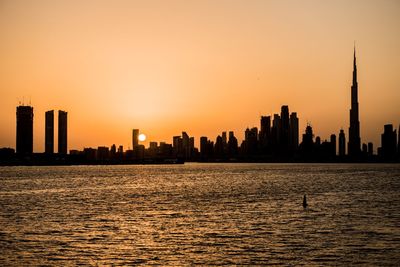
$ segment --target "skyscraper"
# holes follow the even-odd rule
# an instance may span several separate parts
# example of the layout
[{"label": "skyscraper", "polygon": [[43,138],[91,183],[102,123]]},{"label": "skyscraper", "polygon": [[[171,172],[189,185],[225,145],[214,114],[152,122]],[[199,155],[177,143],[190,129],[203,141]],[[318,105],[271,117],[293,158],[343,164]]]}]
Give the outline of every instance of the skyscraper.
[{"label": "skyscraper", "polygon": [[188,134],[184,131],[182,133],[182,143],[184,156],[186,159],[190,158],[190,138]]},{"label": "skyscraper", "polygon": [[58,153],[61,154],[67,154],[67,112],[60,110],[59,109],[58,116]]},{"label": "skyscraper", "polygon": [[389,160],[394,159],[396,155],[397,143],[396,139],[397,137],[396,130],[393,129],[393,125],[391,124],[386,124],[388,125],[384,125],[384,132],[381,136],[381,156],[385,159]]},{"label": "skyscraper", "polygon": [[345,143],[346,143],[344,130],[342,129],[341,128],[339,135],[339,155],[340,157],[344,157],[345,155]]},{"label": "skyscraper", "polygon": [[302,136],[302,142],[300,145],[300,150],[303,156],[303,157],[310,158],[313,154],[314,146],[314,142],[313,140],[314,136],[313,131],[311,125],[308,124],[306,127],[305,132]]},{"label": "skyscraper", "polygon": [[223,139],[219,134],[216,139],[215,145],[214,148],[214,154],[216,158],[220,159],[224,157],[223,144]]},{"label": "skyscraper", "polygon": [[273,151],[273,152],[277,152],[279,149],[280,141],[280,137],[281,119],[279,115],[280,114],[274,114],[273,119],[271,131],[271,147]]},{"label": "skyscraper", "polygon": [[207,149],[208,147],[208,138],[204,136],[200,137],[200,151],[202,159],[205,159],[208,153]]},{"label": "skyscraper", "polygon": [[252,155],[256,154],[258,149],[257,150],[258,142],[258,131],[257,127],[250,128],[252,129],[247,128],[245,132],[245,145],[244,150],[247,154]]},{"label": "skyscraper", "polygon": [[230,157],[233,157],[237,155],[238,151],[238,143],[237,139],[234,135],[234,133],[233,131],[229,131],[228,149],[228,153]]},{"label": "skyscraper", "polygon": [[289,130],[290,136],[290,146],[293,151],[297,150],[299,143],[299,120],[296,112],[292,112],[290,116],[290,126]]},{"label": "skyscraper", "polygon": [[224,154],[227,153],[228,148],[227,141],[228,141],[227,137],[227,133],[225,130],[223,133],[222,131],[222,136],[223,152]]},{"label": "skyscraper", "polygon": [[335,134],[331,134],[330,139],[330,145],[331,149],[330,153],[332,157],[335,157],[336,155],[336,136]]},{"label": "skyscraper", "polygon": [[261,116],[260,127],[261,125],[260,129],[261,127],[260,131],[266,135],[268,135],[269,134],[271,129],[270,130],[271,126],[271,117],[269,116]]},{"label": "skyscraper", "polygon": [[178,157],[183,157],[183,138],[182,140],[181,136],[173,136],[173,147],[174,155]]},{"label": "skyscraper", "polygon": [[260,127],[259,140],[261,148],[261,152],[266,153],[268,152],[269,145],[271,140],[270,141],[271,131],[271,117],[269,116],[261,116]]},{"label": "skyscraper", "polygon": [[283,105],[281,108],[281,117],[280,123],[281,121],[280,128],[281,126],[280,133],[280,144],[281,152],[286,154],[289,146],[289,109],[287,105]]},{"label": "skyscraper", "polygon": [[17,119],[16,128],[16,154],[33,154],[33,107],[29,106],[18,106],[16,113],[16,121]]},{"label": "skyscraper", "polygon": [[139,142],[138,138],[139,136],[139,129],[133,129],[132,132],[132,148],[133,150],[138,146]]},{"label": "skyscraper", "polygon": [[50,110],[50,111],[45,112],[45,153],[48,154],[53,154],[54,152],[54,110]]},{"label": "skyscraper", "polygon": [[373,155],[373,144],[374,143],[370,142],[368,144],[368,155],[371,156]]},{"label": "skyscraper", "polygon": [[351,89],[351,99],[350,120],[349,135],[348,150],[348,154],[352,157],[356,157],[360,155],[360,148],[361,144],[360,133],[359,112],[358,99],[358,91],[357,74],[356,57],[355,48],[354,48],[353,71],[353,79]]}]

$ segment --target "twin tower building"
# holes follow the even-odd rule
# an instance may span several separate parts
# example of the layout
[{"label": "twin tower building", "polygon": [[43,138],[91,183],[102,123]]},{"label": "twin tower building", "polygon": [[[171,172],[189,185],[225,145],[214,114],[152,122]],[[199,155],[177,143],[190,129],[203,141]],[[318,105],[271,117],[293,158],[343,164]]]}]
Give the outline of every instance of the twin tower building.
[{"label": "twin tower building", "polygon": [[[16,153],[28,155],[33,153],[33,107],[21,105],[17,107],[16,116],[17,116],[16,133]],[[50,110],[45,113],[45,154],[54,154],[54,110]],[[67,112],[59,110],[58,115],[58,154],[67,154]]]},{"label": "twin tower building", "polygon": [[[58,154],[67,154],[67,112],[59,110],[58,115]],[[45,113],[45,153],[50,154],[54,153],[54,110],[50,110]]]}]

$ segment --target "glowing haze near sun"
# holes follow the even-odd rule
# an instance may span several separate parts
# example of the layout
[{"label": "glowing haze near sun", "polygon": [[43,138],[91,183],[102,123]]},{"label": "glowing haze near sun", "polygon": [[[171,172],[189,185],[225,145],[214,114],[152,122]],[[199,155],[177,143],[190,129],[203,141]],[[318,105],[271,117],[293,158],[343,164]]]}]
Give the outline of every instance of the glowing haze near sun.
[{"label": "glowing haze near sun", "polygon": [[353,44],[356,39],[357,54],[361,132],[362,142],[374,141],[375,148],[380,145],[380,134],[385,123],[399,124],[400,48],[400,3],[396,1],[286,1],[224,1],[44,1],[2,0],[0,4],[0,147],[15,147],[15,111],[19,101],[25,96],[25,104],[30,98],[34,109],[34,151],[44,152],[44,111],[52,109],[68,110],[68,149],[116,144],[131,147],[131,131],[135,128],[148,134],[145,144],[151,141],[164,141],[172,144],[172,137],[184,131],[196,138],[196,147],[200,136],[204,135],[214,140],[223,131],[233,130],[240,141],[246,127],[259,126],[259,116],[280,113],[281,105],[288,104],[291,112],[296,111],[300,119],[300,135],[309,121],[312,125],[315,134],[326,140],[332,132],[337,134],[342,126],[348,135]]},{"label": "glowing haze near sun", "polygon": [[143,134],[139,134],[138,139],[138,140],[142,142],[146,140],[146,135],[142,133]]}]

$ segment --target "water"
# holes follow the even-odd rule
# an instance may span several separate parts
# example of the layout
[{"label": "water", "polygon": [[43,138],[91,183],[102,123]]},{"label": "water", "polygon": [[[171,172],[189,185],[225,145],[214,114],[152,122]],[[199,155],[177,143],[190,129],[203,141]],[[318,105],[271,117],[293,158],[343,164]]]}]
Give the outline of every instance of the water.
[{"label": "water", "polygon": [[[143,166],[75,166],[53,167],[0,167],[0,266],[18,265],[159,265],[163,266],[214,265],[353,265],[357,264],[366,265],[400,266],[400,165],[288,164],[187,164],[183,165]],[[301,204],[306,193],[309,206],[304,210]]]}]

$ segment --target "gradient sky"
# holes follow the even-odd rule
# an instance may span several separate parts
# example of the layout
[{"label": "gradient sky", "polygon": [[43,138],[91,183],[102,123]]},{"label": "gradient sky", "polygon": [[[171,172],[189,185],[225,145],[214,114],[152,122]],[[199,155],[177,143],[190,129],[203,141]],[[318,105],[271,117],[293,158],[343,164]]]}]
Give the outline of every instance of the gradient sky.
[{"label": "gradient sky", "polygon": [[332,133],[337,134],[342,126],[348,136],[353,47],[356,41],[358,72],[361,134],[362,142],[374,141],[375,150],[379,145],[384,123],[393,123],[397,129],[400,121],[400,1],[347,1],[260,1],[252,0],[172,1],[68,1],[40,0],[36,1],[0,0],[0,147],[15,147],[16,107],[21,100],[34,106],[34,151],[44,152],[44,111],[52,109],[68,111],[69,129],[69,149],[116,144],[131,148],[131,129],[138,128],[147,135],[148,140],[172,142],[172,136],[186,131],[198,141],[203,134],[214,140],[223,131],[233,130],[240,141],[246,127],[259,126],[259,116],[280,113],[280,105],[289,105],[290,112],[296,111],[300,120],[300,133],[304,133],[305,123],[310,122],[316,134],[324,140]]}]

